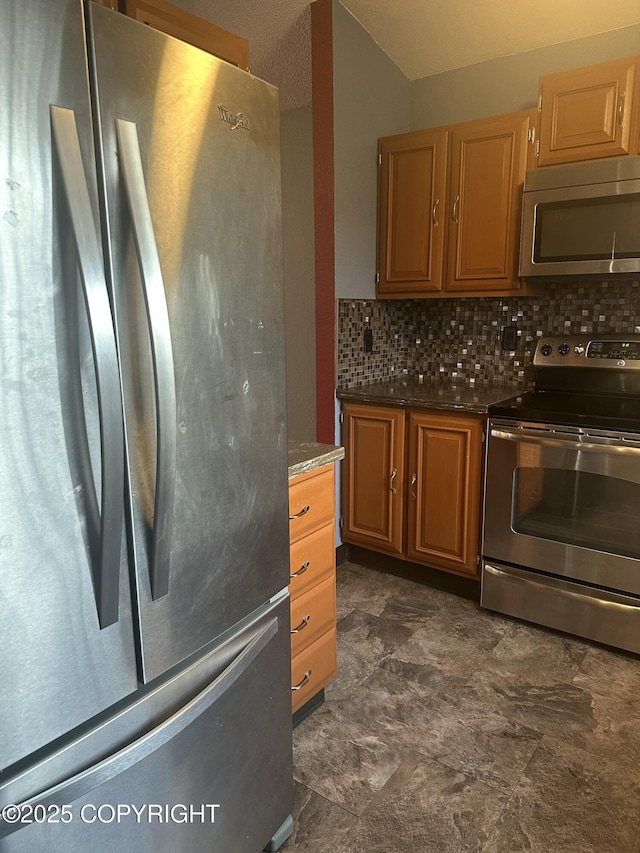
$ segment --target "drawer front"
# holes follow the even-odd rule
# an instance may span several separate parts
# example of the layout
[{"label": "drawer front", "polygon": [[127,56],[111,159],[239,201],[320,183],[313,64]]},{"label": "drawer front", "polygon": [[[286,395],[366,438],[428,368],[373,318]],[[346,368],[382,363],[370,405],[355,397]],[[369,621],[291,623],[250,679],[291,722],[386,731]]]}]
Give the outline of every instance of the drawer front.
[{"label": "drawer front", "polygon": [[292,598],[296,597],[314,585],[328,574],[333,574],[335,567],[335,526],[333,521],[293,543],[290,549],[290,580],[289,591]]},{"label": "drawer front", "polygon": [[289,489],[290,542],[293,542],[330,521],[334,518],[334,477],[333,464],[310,474],[301,475],[290,482]]},{"label": "drawer front", "polygon": [[310,699],[336,675],[337,669],[337,636],[335,627],[325,633],[313,643],[298,654],[292,660],[292,712],[296,711]]},{"label": "drawer front", "polygon": [[335,580],[333,574],[326,579],[295,599],[291,601],[291,642],[292,656],[296,654],[317,639],[322,633],[336,625],[336,601]]}]

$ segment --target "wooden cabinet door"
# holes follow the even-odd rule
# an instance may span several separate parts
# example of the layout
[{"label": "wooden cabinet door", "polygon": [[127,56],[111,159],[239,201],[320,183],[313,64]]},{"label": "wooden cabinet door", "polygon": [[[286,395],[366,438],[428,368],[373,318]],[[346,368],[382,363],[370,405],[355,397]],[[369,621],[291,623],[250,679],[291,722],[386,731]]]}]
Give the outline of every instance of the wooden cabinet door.
[{"label": "wooden cabinet door", "polygon": [[631,57],[593,66],[545,76],[539,80],[540,114],[540,137],[539,166],[633,154],[638,151],[638,110],[639,69],[638,57]]},{"label": "wooden cabinet door", "polygon": [[448,215],[449,219],[448,256],[446,289],[450,292],[481,292],[486,296],[520,287],[517,271],[522,190],[528,155],[532,142],[529,138],[529,129],[535,126],[536,110],[528,110],[454,126],[451,132],[451,177]]},{"label": "wooden cabinet door", "polygon": [[480,537],[483,421],[481,417],[412,412],[409,417],[409,445],[407,523],[407,557],[430,566],[474,577],[478,576],[478,560]]},{"label": "wooden cabinet door", "polygon": [[445,223],[444,218],[447,152],[447,131],[440,129],[420,131],[382,138],[379,142],[378,267],[378,296],[394,296],[440,290],[442,286]]},{"label": "wooden cabinet door", "polygon": [[126,14],[167,34],[187,42],[245,70],[248,68],[248,41],[163,0],[120,0],[120,6]]},{"label": "wooden cabinet door", "polygon": [[342,484],[342,506],[343,524],[342,537],[345,541],[389,553],[401,553],[403,544],[404,432],[405,410],[392,408],[346,403],[343,408],[344,416],[342,439],[345,450]]}]

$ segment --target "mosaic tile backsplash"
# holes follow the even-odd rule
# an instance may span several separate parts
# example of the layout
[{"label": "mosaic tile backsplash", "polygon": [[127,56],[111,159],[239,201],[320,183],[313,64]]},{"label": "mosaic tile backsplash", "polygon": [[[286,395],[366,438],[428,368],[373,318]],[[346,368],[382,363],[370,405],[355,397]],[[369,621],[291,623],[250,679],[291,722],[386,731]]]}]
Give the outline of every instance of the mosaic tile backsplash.
[{"label": "mosaic tile backsplash", "polygon": [[[632,333],[640,322],[640,281],[610,281],[587,283],[548,283],[542,295],[534,297],[437,299],[431,300],[338,300],[337,388],[346,389],[406,373],[431,379],[442,377],[468,382],[511,382],[521,385],[531,384],[532,375],[531,363],[537,337],[547,334],[608,333]],[[517,330],[517,346],[514,352],[503,352],[500,345],[501,329],[506,326],[515,326]],[[364,352],[364,330],[371,327],[373,338],[373,352]]]}]

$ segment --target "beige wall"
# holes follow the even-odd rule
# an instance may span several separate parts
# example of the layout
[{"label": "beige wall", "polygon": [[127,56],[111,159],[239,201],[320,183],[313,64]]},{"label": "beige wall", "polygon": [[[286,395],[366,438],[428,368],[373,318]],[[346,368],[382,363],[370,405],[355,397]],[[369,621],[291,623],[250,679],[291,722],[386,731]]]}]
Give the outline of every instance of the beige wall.
[{"label": "beige wall", "polygon": [[290,438],[311,441],[316,439],[315,328],[313,179],[312,132],[311,107],[306,107],[281,113],[281,140],[285,309],[286,355],[288,416],[288,432]]},{"label": "beige wall", "polygon": [[177,6],[190,13],[194,14],[198,14],[195,10],[195,0],[169,0],[172,4]]},{"label": "beige wall", "polygon": [[410,85],[408,80],[361,26],[340,3],[334,0],[333,9],[334,64],[335,250],[336,297],[373,296],[375,271],[375,242],[377,207],[377,141],[379,137],[409,129],[410,105]]},{"label": "beige wall", "polygon": [[421,79],[411,83],[411,130],[469,120],[532,107],[537,103],[538,76],[606,61],[611,59],[640,53],[640,24],[594,36],[493,60]]}]

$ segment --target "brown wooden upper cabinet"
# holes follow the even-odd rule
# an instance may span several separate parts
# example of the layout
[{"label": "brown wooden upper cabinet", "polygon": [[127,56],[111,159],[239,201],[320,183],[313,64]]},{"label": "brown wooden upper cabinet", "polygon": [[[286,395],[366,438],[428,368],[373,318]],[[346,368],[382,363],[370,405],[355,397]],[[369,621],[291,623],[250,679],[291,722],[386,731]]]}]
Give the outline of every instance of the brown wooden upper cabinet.
[{"label": "brown wooden upper cabinet", "polygon": [[640,56],[631,57],[541,77],[539,83],[540,128],[539,133],[539,165],[542,166],[640,153]]},{"label": "brown wooden upper cabinet", "polygon": [[137,20],[191,44],[245,70],[248,70],[248,41],[227,31],[164,0],[95,0],[103,5],[120,11]]},{"label": "brown wooden upper cabinet", "polygon": [[534,166],[534,129],[538,118],[534,109],[454,125],[382,138],[379,143],[378,271],[377,294],[379,298],[523,294],[527,287],[517,276],[517,267],[522,186],[526,169]]},{"label": "brown wooden upper cabinet", "polygon": [[443,285],[443,275],[448,143],[448,130],[440,128],[407,133],[379,139],[379,199],[378,246],[379,294],[391,296],[410,293],[417,295],[426,291],[441,292]]}]

